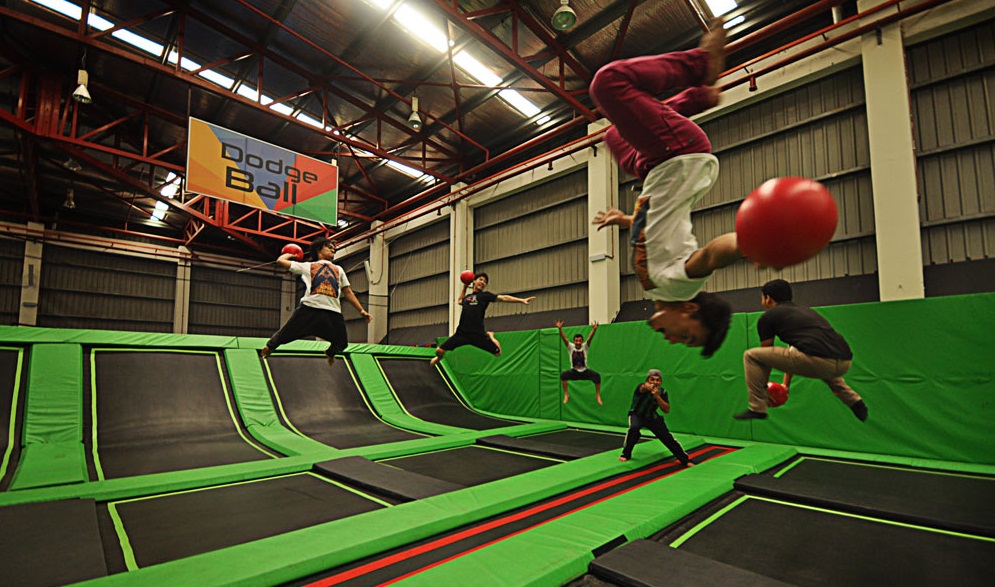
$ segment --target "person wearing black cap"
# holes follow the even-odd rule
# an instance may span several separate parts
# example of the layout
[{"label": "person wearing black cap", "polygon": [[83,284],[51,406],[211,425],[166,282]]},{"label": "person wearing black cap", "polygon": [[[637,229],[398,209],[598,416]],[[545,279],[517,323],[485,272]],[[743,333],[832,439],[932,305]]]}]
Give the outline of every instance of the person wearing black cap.
[{"label": "person wearing black cap", "polygon": [[640,428],[647,427],[662,442],[685,467],[693,466],[689,456],[670,432],[663,417],[657,412],[658,406],[665,413],[670,413],[670,405],[667,392],[662,388],[662,372],[657,369],[650,369],[647,373],[646,381],[636,387],[628,415],[629,427],[625,436],[623,450],[618,460],[624,462],[631,459],[632,451],[641,436]]}]

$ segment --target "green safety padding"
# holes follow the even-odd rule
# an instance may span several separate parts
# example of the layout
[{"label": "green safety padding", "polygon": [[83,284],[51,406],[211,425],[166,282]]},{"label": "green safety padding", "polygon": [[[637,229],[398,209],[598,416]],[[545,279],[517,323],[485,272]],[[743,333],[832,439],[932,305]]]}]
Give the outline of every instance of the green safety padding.
[{"label": "green safety padding", "polygon": [[225,349],[225,358],[237,407],[246,428],[252,436],[267,446],[289,456],[293,456],[314,453],[325,453],[329,459],[337,456],[337,450],[314,440],[297,434],[283,426],[276,412],[266,381],[258,353],[251,349]]},{"label": "green safety padding", "polygon": [[30,353],[21,458],[10,486],[11,491],[62,484],[80,483],[87,480],[85,455],[82,440],[82,347],[76,344],[34,344]]},{"label": "green safety padding", "polygon": [[237,348],[237,338],[226,336],[177,334],[95,330],[0,326],[0,341],[34,344],[41,343],[70,343],[92,345],[155,346],[194,348]]},{"label": "green safety padding", "polygon": [[[818,381],[795,377],[789,403],[772,410],[765,421],[735,421],[731,415],[748,408],[742,356],[746,349],[759,345],[755,325],[761,313],[735,314],[725,343],[711,359],[702,359],[698,350],[670,344],[643,323],[606,324],[599,328],[589,355],[589,366],[601,373],[604,406],[595,405],[585,382],[570,385],[579,390],[561,410],[563,421],[623,426],[632,392],[649,368],[661,368],[673,408],[666,420],[672,431],[707,436],[986,465],[995,463],[995,428],[989,424],[995,417],[991,394],[995,381],[991,357],[995,356],[995,340],[986,321],[977,317],[995,315],[995,293],[818,308],[848,340],[856,355],[847,380],[869,405],[870,421],[862,423]],[[553,343],[563,355],[562,341],[537,331],[499,334],[505,353],[517,359],[506,363],[471,350],[446,354],[446,368],[473,407],[489,413],[534,419],[551,413],[549,398],[557,382],[547,364]],[[586,327],[574,327],[566,333],[586,332]],[[505,388],[504,381],[515,382],[516,388]]]},{"label": "green safety padding", "polygon": [[[562,401],[562,388],[558,375],[569,366],[569,359],[566,355],[566,347],[562,343],[558,331],[554,329],[543,329],[538,332],[539,413],[540,418],[560,420],[565,419],[564,408]],[[589,400],[593,399],[593,384],[589,382],[570,382],[570,389],[573,393],[574,405],[569,407],[586,406]],[[585,421],[597,421],[597,418],[588,416],[577,419]],[[565,328],[566,335],[571,338],[575,329]]]},{"label": "green safety padding", "polygon": [[594,558],[592,551],[620,537],[630,540],[647,537],[687,515],[716,498],[732,490],[734,480],[746,472],[759,472],[794,456],[794,451],[788,448],[757,445],[721,457],[661,479],[575,513],[552,521],[429,569],[397,583],[406,587],[481,583],[491,585],[521,586],[563,585],[586,573],[589,562]]},{"label": "green safety padding", "polygon": [[466,399],[477,409],[485,413],[498,413],[513,417],[539,418],[539,396],[537,392],[540,381],[539,362],[539,339],[535,331],[497,333],[496,336],[502,347],[502,355],[498,358],[472,346],[464,346],[447,353],[443,361],[448,372],[457,374],[462,390],[466,390]]},{"label": "green safety padding", "polygon": [[[350,343],[346,349],[345,353],[360,353],[384,355],[419,357],[432,357],[435,353],[434,348],[397,346],[365,343]],[[277,352],[288,351],[309,351],[324,352],[328,346],[327,342],[320,341],[298,340],[280,346]],[[268,339],[261,338],[241,337],[238,340],[238,347],[244,349],[261,349],[265,346]]]}]

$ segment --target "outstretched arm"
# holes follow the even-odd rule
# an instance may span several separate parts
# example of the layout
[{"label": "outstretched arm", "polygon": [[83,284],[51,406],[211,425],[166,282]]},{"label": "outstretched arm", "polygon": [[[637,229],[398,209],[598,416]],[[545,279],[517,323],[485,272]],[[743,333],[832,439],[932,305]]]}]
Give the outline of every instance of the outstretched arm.
[{"label": "outstretched arm", "polygon": [[367,312],[362,306],[358,299],[350,287],[347,286],[342,288],[342,295],[353,307],[357,309],[360,314],[368,324],[372,319],[372,315]]},{"label": "outstretched arm", "polygon": [[717,269],[730,265],[743,258],[737,246],[736,234],[732,232],[720,235],[692,254],[685,263],[685,269],[689,278],[700,278],[708,276]]},{"label": "outstretched arm", "polygon": [[618,209],[610,208],[607,210],[598,212],[591,223],[597,225],[599,230],[611,225],[617,225],[624,228],[632,227],[633,219],[633,215],[626,215]]},{"label": "outstretched arm", "polygon": [[562,320],[558,320],[554,323],[558,329],[559,334],[565,345],[569,346],[569,343],[564,333],[562,328],[563,322]]},{"label": "outstretched arm", "polygon": [[598,327],[598,322],[596,321],[592,323],[592,328],[586,342],[587,345],[590,346],[592,340],[595,334]]},{"label": "outstretched arm", "polygon": [[536,296],[531,296],[527,298],[519,298],[514,296],[508,295],[498,295],[496,298],[497,301],[504,302],[510,302],[521,303],[527,305],[533,300],[536,299]]}]

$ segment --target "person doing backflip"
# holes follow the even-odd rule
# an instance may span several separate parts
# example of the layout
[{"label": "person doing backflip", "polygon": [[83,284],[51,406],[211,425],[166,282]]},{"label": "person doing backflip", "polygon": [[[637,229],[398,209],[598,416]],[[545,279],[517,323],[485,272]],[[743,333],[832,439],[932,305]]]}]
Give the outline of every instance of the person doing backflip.
[{"label": "person doing backflip", "polygon": [[456,332],[440,345],[436,350],[436,356],[431,359],[430,363],[433,367],[442,359],[446,352],[465,345],[471,345],[497,356],[501,356],[501,347],[493,332],[487,331],[484,322],[484,315],[490,303],[495,301],[521,303],[527,305],[536,297],[519,298],[509,295],[499,295],[485,291],[489,281],[487,273],[477,273],[472,283],[472,291],[468,294],[467,289],[471,284],[463,283],[457,301],[463,307]]},{"label": "person doing backflip", "polygon": [[[646,294],[655,301],[655,312],[648,324],[671,343],[702,348],[702,355],[710,358],[725,340],[731,317],[731,306],[716,295],[701,291],[711,273],[742,258],[734,233],[723,234],[700,248],[692,231],[691,208],[713,185],[718,175],[718,160],[711,152],[711,143],[702,129],[687,117],[718,105],[719,89],[713,86],[725,63],[725,31],[717,20],[694,50],[613,61],[600,69],[591,83],[590,93],[602,113],[614,124],[605,134],[604,142],[625,171],[643,180],[643,188],[632,216],[611,208],[597,213],[592,222],[600,229],[612,225],[630,227],[634,270]],[[687,88],[668,102],[662,102],[657,95]]]},{"label": "person doing backflip", "polygon": [[326,237],[319,237],[310,244],[308,256],[313,262],[293,262],[294,253],[284,253],[276,260],[277,264],[300,276],[305,285],[305,291],[300,304],[291,317],[267,342],[261,352],[262,357],[267,357],[281,345],[309,336],[317,336],[331,343],[325,352],[329,364],[335,364],[335,355],[344,351],[348,344],[348,336],[345,322],[341,312],[341,298],[347,300],[360,314],[368,324],[373,318],[362,306],[351,289],[349,281],[344,270],[333,262],[335,251],[335,243]]},{"label": "person doing backflip", "polygon": [[570,354],[571,368],[561,373],[560,378],[564,392],[563,401],[564,405],[569,401],[568,381],[581,380],[587,380],[594,383],[596,392],[596,400],[599,405],[603,404],[600,393],[601,387],[601,377],[599,373],[589,368],[587,364],[587,357],[590,345],[598,326],[597,322],[592,323],[592,328],[586,341],[581,333],[574,335],[572,343],[566,338],[562,328],[563,324],[562,319],[555,322],[560,335]]}]

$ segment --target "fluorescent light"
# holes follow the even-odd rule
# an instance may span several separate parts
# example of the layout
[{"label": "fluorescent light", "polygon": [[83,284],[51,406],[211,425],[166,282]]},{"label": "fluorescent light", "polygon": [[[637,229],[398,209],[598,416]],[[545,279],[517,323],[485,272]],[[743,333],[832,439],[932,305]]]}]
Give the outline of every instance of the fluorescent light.
[{"label": "fluorescent light", "polygon": [[82,11],[81,7],[63,0],[31,0],[35,3],[49,9],[64,15],[77,21],[81,18]]},{"label": "fluorescent light", "polygon": [[551,120],[551,116],[547,115],[544,115],[537,119],[535,123],[536,125],[540,126],[545,124]]},{"label": "fluorescent light", "polygon": [[309,125],[314,126],[318,128],[323,128],[322,122],[302,112],[295,116],[295,118]]},{"label": "fluorescent light", "polygon": [[737,7],[737,2],[734,0],[705,0],[713,16],[718,17],[724,15]]},{"label": "fluorescent light", "polygon": [[88,25],[101,31],[106,31],[114,26],[112,22],[94,13],[88,14],[87,23]]},{"label": "fluorescent light", "polygon": [[441,53],[447,51],[449,45],[447,35],[419,12],[405,3],[394,12],[393,19],[401,27],[420,40]]},{"label": "fluorescent light", "polygon": [[727,21],[723,24],[723,29],[729,29],[735,26],[744,22],[745,20],[745,15],[739,15]]}]

